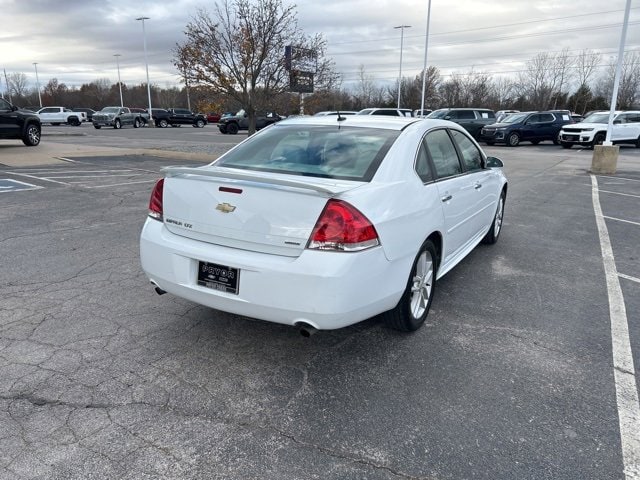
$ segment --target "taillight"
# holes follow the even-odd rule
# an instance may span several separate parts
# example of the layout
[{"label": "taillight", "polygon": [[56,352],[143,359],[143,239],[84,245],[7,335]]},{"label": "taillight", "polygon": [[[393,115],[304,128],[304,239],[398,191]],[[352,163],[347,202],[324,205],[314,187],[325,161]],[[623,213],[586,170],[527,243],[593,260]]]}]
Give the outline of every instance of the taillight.
[{"label": "taillight", "polygon": [[358,251],[379,245],[378,235],[372,223],[359,211],[348,203],[340,200],[331,199],[327,203],[312,232],[307,248],[320,250],[343,251]]},{"label": "taillight", "polygon": [[151,195],[149,203],[149,215],[150,217],[163,222],[163,194],[164,178],[157,181]]}]

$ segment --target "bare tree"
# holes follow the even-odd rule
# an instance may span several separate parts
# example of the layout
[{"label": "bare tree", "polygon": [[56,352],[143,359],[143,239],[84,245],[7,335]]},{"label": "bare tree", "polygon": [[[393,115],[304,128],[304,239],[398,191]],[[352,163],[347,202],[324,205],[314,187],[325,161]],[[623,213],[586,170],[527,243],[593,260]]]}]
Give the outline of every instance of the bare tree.
[{"label": "bare tree", "polygon": [[296,45],[298,53],[309,49],[317,53],[317,63],[316,82],[330,84],[336,77],[331,74],[332,62],[324,58],[326,43],[321,36],[307,37],[298,27],[295,6],[282,4],[282,0],[222,0],[215,4],[213,18],[204,10],[200,10],[186,27],[186,41],[176,46],[174,62],[179,71],[183,72],[190,85],[208,86],[216,93],[223,93],[236,100],[244,107],[249,117],[249,135],[255,131],[255,114],[257,108],[266,108],[275,95],[289,91],[289,76],[284,60],[285,46]]},{"label": "bare tree", "polygon": [[[617,104],[617,108],[623,110],[633,108],[640,100],[640,52],[627,52],[623,61],[618,92]],[[612,95],[616,64],[614,60],[600,80],[596,89],[597,94],[609,100]]]},{"label": "bare tree", "polygon": [[8,83],[8,88],[10,95],[20,98],[24,98],[28,93],[28,78],[26,74],[16,72],[14,73],[7,74],[6,80]]},{"label": "bare tree", "polygon": [[563,89],[569,81],[572,74],[572,68],[575,63],[575,58],[569,55],[569,50],[567,46],[553,58],[553,90],[552,94],[554,99],[554,103],[553,107],[554,109],[558,108],[558,100],[566,97],[565,93]]},{"label": "bare tree", "polygon": [[358,82],[354,96],[354,100],[355,108],[358,109],[376,106],[380,106],[384,104],[386,95],[383,88],[377,85],[374,79],[374,77],[366,73],[364,65],[360,65],[358,68]]}]

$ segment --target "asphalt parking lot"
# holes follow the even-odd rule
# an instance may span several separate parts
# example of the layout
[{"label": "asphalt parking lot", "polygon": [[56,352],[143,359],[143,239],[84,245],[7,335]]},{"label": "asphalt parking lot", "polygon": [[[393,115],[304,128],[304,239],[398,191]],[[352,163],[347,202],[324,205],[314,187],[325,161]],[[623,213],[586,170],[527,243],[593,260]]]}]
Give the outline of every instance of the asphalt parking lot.
[{"label": "asphalt parking lot", "polygon": [[0,258],[0,479],[315,479],[623,479],[640,478],[640,439],[637,384],[640,356],[640,149],[622,147],[616,176],[590,176],[591,152],[547,145],[485,148],[488,153],[502,158],[510,181],[503,234],[496,246],[480,246],[440,281],[426,326],[410,336],[389,330],[376,318],[341,330],[320,332],[306,339],[294,329],[219,312],[167,295],[157,296],[139,267],[138,238],[145,216],[151,188],[163,165],[200,163],[243,138],[220,135],[212,125],[202,129],[133,129],[97,134],[82,126],[85,135],[46,134],[42,143],[57,143],[57,159],[22,166],[10,148],[0,148]]}]

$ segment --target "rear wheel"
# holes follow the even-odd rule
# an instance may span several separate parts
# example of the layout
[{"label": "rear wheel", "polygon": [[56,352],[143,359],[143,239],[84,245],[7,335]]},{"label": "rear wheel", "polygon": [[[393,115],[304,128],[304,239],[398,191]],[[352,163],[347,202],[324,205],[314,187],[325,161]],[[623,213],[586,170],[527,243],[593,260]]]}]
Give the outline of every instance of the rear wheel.
[{"label": "rear wheel", "polygon": [[73,126],[80,126],[81,124],[80,120],[78,118],[74,117],[73,117],[69,119],[69,124]]},{"label": "rear wheel", "polygon": [[518,133],[514,132],[510,134],[509,134],[507,138],[507,145],[511,147],[515,147],[519,145],[520,141],[520,137]]},{"label": "rear wheel", "polygon": [[157,124],[159,127],[163,128],[167,128],[168,126],[168,121],[165,119],[160,119]]},{"label": "rear wheel", "polygon": [[237,124],[235,123],[229,123],[226,129],[229,134],[237,134],[239,129]]},{"label": "rear wheel", "polygon": [[206,125],[205,124],[204,120],[200,119],[198,119],[195,124],[196,127],[198,128],[202,128]]},{"label": "rear wheel", "polygon": [[140,126],[140,121],[137,117],[134,121],[134,128],[139,128]]},{"label": "rear wheel", "polygon": [[114,122],[114,129],[120,129],[121,127],[121,121],[118,119],[117,118]]},{"label": "rear wheel", "polygon": [[37,125],[32,123],[27,126],[24,136],[22,139],[23,143],[27,146],[36,146],[40,143],[41,135],[41,128]]},{"label": "rear wheel", "polygon": [[386,324],[391,328],[402,331],[415,331],[424,323],[429,311],[433,297],[437,267],[437,252],[435,246],[431,240],[426,240],[421,247],[412,267],[411,272],[404,293],[395,308],[383,314]]},{"label": "rear wheel", "polygon": [[504,211],[504,207],[506,196],[503,191],[499,199],[498,204],[494,218],[490,228],[486,235],[482,238],[482,243],[489,244],[494,244],[497,242],[501,229],[503,221]]}]

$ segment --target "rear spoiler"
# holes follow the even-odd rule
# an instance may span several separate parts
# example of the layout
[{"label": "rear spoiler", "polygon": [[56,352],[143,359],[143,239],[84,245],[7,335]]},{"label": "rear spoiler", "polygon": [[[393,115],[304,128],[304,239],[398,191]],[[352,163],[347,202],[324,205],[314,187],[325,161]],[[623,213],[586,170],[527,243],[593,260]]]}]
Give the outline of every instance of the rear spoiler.
[{"label": "rear spoiler", "polygon": [[267,176],[262,172],[256,172],[250,171],[242,172],[234,169],[216,170],[208,169],[200,167],[165,167],[160,171],[164,172],[166,177],[174,177],[184,175],[193,175],[225,179],[251,183],[255,186],[265,185],[275,185],[312,191],[330,197],[338,193],[346,191],[357,186],[360,182],[347,181],[331,184],[310,182],[309,177],[305,177],[305,180],[287,179],[276,177]]}]

